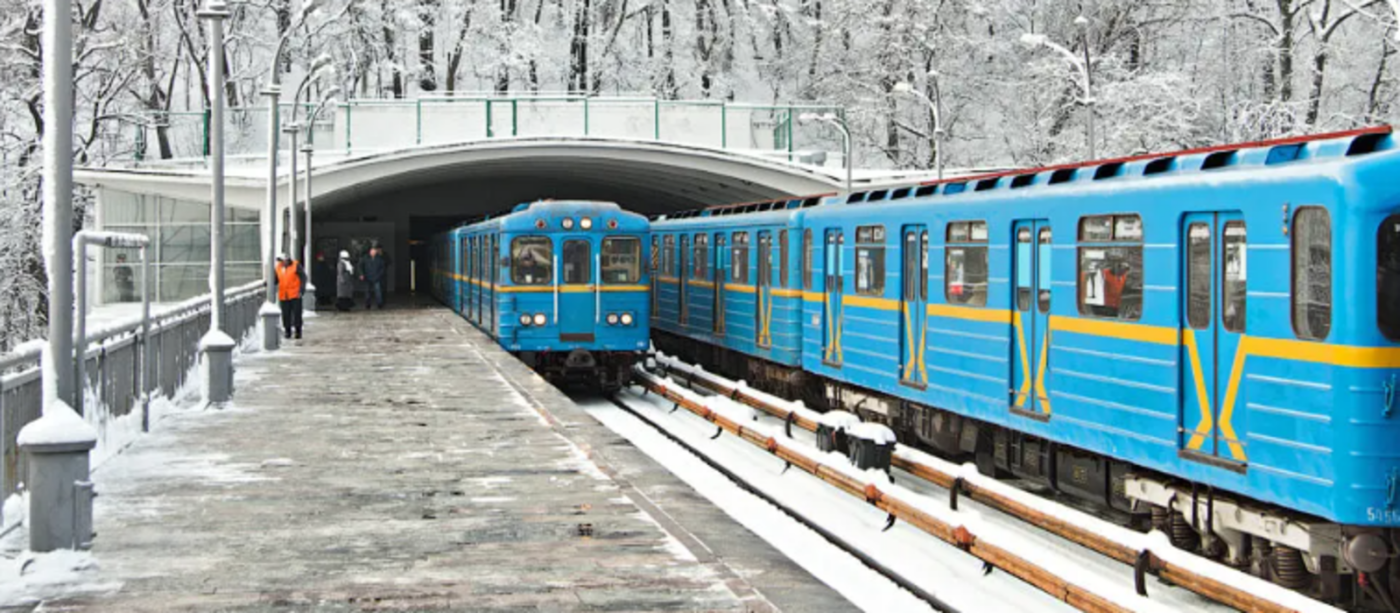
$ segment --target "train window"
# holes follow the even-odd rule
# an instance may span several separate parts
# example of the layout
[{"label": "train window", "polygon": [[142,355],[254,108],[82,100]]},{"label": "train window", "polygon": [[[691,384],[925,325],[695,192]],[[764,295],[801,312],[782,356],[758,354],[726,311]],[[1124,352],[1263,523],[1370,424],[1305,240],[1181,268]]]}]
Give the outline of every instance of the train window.
[{"label": "train window", "polygon": [[1378,301],[1378,323],[1383,334],[1390,340],[1400,341],[1400,213],[1389,217],[1383,221],[1379,230],[1377,243],[1378,255],[1377,297]]},{"label": "train window", "polygon": [[802,261],[801,265],[802,287],[806,290],[810,290],[812,283],[812,268],[814,246],[812,240],[812,230],[806,229],[803,234],[802,241]]},{"label": "train window", "polygon": [[982,221],[948,223],[946,233],[945,264],[945,299],[951,304],[971,306],[985,306],[987,298],[988,268],[988,235],[986,222]]},{"label": "train window", "polygon": [[1050,227],[1042,227],[1038,233],[1038,262],[1039,266],[1038,293],[1038,310],[1042,313],[1048,313],[1050,309],[1052,274],[1052,232]]},{"label": "train window", "polygon": [[1143,291],[1143,226],[1139,215],[1100,215],[1081,218],[1079,226],[1080,245],[1078,249],[1078,307],[1081,314],[1097,317],[1135,321],[1141,318]]},{"label": "train window", "polygon": [[1028,227],[1022,227],[1017,230],[1016,243],[1017,272],[1016,291],[1017,311],[1029,312],[1031,308],[1033,287],[1032,269],[1030,265],[1032,258],[1032,229]]},{"label": "train window", "polygon": [[1190,326],[1196,329],[1203,329],[1209,326],[1211,318],[1211,277],[1213,268],[1211,260],[1212,243],[1210,223],[1191,223],[1187,230],[1187,267],[1186,271],[1187,291],[1187,319]]},{"label": "train window", "polygon": [[601,260],[600,279],[603,284],[630,284],[637,283],[640,279],[640,254],[641,244],[639,239],[634,237],[605,237],[601,244]]},{"label": "train window", "polygon": [[885,266],[885,228],[881,226],[859,226],[856,232],[856,246],[855,250],[856,266],[855,290],[857,294],[880,296],[884,294],[886,273]]},{"label": "train window", "polygon": [[512,282],[518,285],[550,285],[553,281],[553,253],[551,239],[541,236],[523,236],[513,239],[511,244]]},{"label": "train window", "polygon": [[733,236],[730,266],[731,270],[731,281],[738,283],[749,283],[749,235],[745,232],[735,232]]},{"label": "train window", "polygon": [[929,244],[929,235],[926,230],[921,233],[920,240],[920,250],[921,254],[920,271],[920,294],[919,299],[926,302],[928,298]]},{"label": "train window", "polygon": [[789,246],[788,231],[785,229],[780,231],[779,236],[779,287],[787,287],[788,283],[788,270],[789,266],[788,262]]},{"label": "train window", "polygon": [[562,255],[562,284],[586,284],[591,282],[591,267],[592,263],[591,246],[587,240],[581,239],[565,240]]},{"label": "train window", "polygon": [[1319,207],[1301,207],[1294,216],[1292,234],[1292,262],[1293,268],[1292,291],[1292,317],[1295,333],[1300,339],[1323,340],[1330,333],[1332,293],[1332,244],[1330,215],[1326,209]]},{"label": "train window", "polygon": [[693,252],[692,275],[694,279],[707,279],[709,275],[709,262],[708,235],[701,233],[694,236]]},{"label": "train window", "polygon": [[1225,224],[1223,232],[1222,293],[1222,323],[1227,330],[1234,332],[1244,332],[1245,328],[1247,277],[1247,240],[1246,227],[1244,221],[1230,221]]},{"label": "train window", "polygon": [[664,276],[674,277],[676,273],[675,268],[675,258],[676,260],[674,235],[666,235],[663,239],[663,245],[661,267]]}]

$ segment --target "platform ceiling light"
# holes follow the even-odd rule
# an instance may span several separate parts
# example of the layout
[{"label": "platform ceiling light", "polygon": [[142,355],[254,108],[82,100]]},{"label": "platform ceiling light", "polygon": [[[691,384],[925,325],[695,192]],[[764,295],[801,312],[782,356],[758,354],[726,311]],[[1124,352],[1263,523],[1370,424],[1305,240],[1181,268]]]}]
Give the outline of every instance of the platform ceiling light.
[{"label": "platform ceiling light", "polygon": [[525,326],[529,326],[531,323],[531,316],[528,314],[522,314],[520,317],[520,323]]},{"label": "platform ceiling light", "polygon": [[534,315],[533,323],[537,326],[543,326],[547,323],[547,319],[545,315],[541,313]]},{"label": "platform ceiling light", "polygon": [[580,227],[584,230],[588,230],[592,228],[593,224],[592,218],[585,217],[580,220]]},{"label": "platform ceiling light", "polygon": [[609,313],[607,316],[607,323],[610,325],[617,325],[619,318],[616,313]]},{"label": "platform ceiling light", "polygon": [[574,220],[571,218],[564,218],[561,223],[562,227],[567,230],[568,229],[572,229],[574,225]]},{"label": "platform ceiling light", "polygon": [[620,319],[622,324],[630,326],[634,322],[633,317],[631,313],[623,313]]}]

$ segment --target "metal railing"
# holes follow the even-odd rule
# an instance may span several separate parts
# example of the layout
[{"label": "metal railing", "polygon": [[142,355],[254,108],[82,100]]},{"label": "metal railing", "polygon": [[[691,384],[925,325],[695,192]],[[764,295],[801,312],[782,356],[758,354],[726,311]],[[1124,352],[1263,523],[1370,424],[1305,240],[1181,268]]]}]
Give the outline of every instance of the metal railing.
[{"label": "metal railing", "polygon": [[[770,154],[796,162],[794,156],[808,150],[840,151],[839,141],[820,127],[803,126],[794,119],[802,113],[831,113],[844,117],[842,106],[818,104],[750,104],[711,100],[666,100],[653,97],[596,97],[571,94],[504,96],[474,93],[393,100],[350,100],[330,107],[311,128],[309,139],[318,152],[362,153],[424,145],[436,145],[511,137],[547,136],[606,137],[660,141]],[[135,161],[154,161],[161,157],[158,134],[164,132],[165,143],[174,159],[201,158],[209,153],[209,114],[196,111],[135,115],[125,119],[130,128],[116,132],[126,144],[114,145],[114,151],[130,152]],[[228,154],[266,154],[266,106],[229,109]],[[289,119],[293,104],[279,105],[280,115]]]},{"label": "metal railing", "polygon": [[[199,360],[199,341],[209,330],[210,298],[204,295],[167,308],[151,315],[149,331],[143,336],[141,320],[123,322],[93,331],[87,337],[84,355],[84,380],[79,382],[88,398],[87,411],[104,411],[108,417],[121,417],[141,408],[141,399],[148,393],[172,398],[185,384]],[[25,469],[24,460],[16,443],[17,432],[42,414],[42,371],[40,365],[42,347],[32,347],[0,357],[0,500],[15,492]],[[264,295],[264,283],[258,281],[225,291],[225,333],[236,339],[242,339],[256,326]],[[142,377],[143,357],[150,355],[149,378]]]}]

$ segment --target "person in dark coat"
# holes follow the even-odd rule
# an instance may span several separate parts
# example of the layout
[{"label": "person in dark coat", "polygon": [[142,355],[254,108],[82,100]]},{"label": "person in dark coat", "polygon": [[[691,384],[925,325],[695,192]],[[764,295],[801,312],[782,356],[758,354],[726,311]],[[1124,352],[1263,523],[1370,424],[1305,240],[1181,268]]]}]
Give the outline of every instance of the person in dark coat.
[{"label": "person in dark coat", "polygon": [[336,308],[343,312],[351,310],[353,306],[353,297],[355,285],[356,273],[354,265],[350,262],[350,253],[342,250],[339,254],[339,258],[336,269]]},{"label": "person in dark coat", "polygon": [[370,249],[368,255],[360,262],[360,279],[366,283],[366,310],[376,306],[382,309],[384,305],[384,287],[386,280],[388,268],[388,259],[376,243]]},{"label": "person in dark coat", "polygon": [[316,301],[318,305],[329,305],[332,301],[331,287],[335,282],[335,271],[333,266],[326,260],[324,252],[317,252],[312,270],[312,278],[313,284],[317,290]]}]

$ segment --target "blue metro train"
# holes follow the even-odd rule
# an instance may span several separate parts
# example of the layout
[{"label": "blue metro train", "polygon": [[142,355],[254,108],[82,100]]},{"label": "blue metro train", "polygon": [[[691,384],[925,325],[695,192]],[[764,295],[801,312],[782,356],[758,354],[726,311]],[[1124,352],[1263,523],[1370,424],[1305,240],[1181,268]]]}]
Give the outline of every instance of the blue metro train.
[{"label": "blue metro train", "polygon": [[558,383],[596,383],[605,390],[614,390],[631,380],[632,366],[648,349],[649,283],[644,263],[649,224],[645,217],[622,210],[614,203],[579,201],[543,201],[519,205],[508,214],[458,228],[433,238],[433,295],[537,371]]},{"label": "blue metro train", "polygon": [[1006,474],[1082,499],[1122,521],[1161,528],[1175,543],[1319,598],[1358,609],[1393,611],[1400,589],[1400,406],[1400,151],[1389,127],[970,177],[851,194],[717,207],[653,219],[653,340],[658,348],[818,406],[849,410],[892,425],[903,440],[974,461],[987,474]]}]

